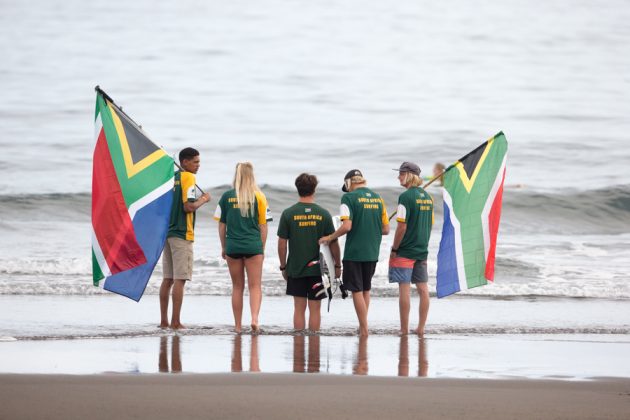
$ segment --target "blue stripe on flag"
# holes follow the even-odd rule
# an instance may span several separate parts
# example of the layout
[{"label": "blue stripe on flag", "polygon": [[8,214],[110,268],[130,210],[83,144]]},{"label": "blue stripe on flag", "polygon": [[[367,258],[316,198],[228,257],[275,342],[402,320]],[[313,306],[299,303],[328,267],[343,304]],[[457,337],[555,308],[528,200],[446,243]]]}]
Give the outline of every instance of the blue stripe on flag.
[{"label": "blue stripe on flag", "polygon": [[138,302],[143,294],[154,268],[162,253],[168,230],[171,208],[173,197],[172,190],[169,191],[136,212],[133,222],[136,237],[147,259],[147,263],[109,277],[105,280],[104,289],[127,297]]},{"label": "blue stripe on flag", "polygon": [[451,220],[451,211],[444,200],[444,220],[441,239],[437,259],[437,284],[436,289],[438,298],[444,297],[460,291],[459,280],[457,265],[457,259],[454,227]]}]

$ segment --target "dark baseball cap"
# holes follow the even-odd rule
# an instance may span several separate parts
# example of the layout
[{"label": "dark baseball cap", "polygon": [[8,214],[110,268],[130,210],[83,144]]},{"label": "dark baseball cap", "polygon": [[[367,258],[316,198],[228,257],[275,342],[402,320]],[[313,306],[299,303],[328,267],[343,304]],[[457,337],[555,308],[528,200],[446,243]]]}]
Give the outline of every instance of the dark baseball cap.
[{"label": "dark baseball cap", "polygon": [[353,177],[358,176],[363,177],[363,175],[360,170],[356,169],[355,169],[348,171],[344,177],[344,184],[342,187],[342,191],[344,192],[348,192],[345,181],[352,178]]},{"label": "dark baseball cap", "polygon": [[421,171],[420,167],[414,163],[410,162],[403,162],[400,167],[400,168],[396,169],[392,169],[399,172],[409,172],[414,174],[418,176],[420,175]]}]

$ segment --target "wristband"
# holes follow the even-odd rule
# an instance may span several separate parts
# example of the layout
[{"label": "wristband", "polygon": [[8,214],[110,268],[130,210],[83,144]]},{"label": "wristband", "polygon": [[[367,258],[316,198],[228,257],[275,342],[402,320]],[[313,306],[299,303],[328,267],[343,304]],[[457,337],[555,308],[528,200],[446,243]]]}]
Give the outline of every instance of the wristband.
[{"label": "wristband", "polygon": [[335,265],[335,268],[342,268],[342,266],[340,265]]},{"label": "wristband", "polygon": [[284,271],[286,268],[286,264],[285,266],[281,266],[279,267],[280,271]]},{"label": "wristband", "polygon": [[394,249],[392,246],[391,251],[391,252],[396,253],[398,252],[398,249]]}]

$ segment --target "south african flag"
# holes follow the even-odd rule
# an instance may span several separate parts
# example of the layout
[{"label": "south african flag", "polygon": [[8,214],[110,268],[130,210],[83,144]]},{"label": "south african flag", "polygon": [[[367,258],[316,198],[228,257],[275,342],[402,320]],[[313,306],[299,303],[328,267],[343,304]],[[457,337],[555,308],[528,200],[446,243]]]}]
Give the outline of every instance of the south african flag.
[{"label": "south african flag", "polygon": [[92,210],[92,243],[93,283],[96,287],[104,279],[104,289],[139,301],[163,249],[168,228],[172,199],[174,164],[173,159],[151,141],[137,124],[130,118],[97,86],[95,125],[96,142],[93,159]]},{"label": "south african flag", "polygon": [[444,221],[437,261],[437,297],[443,297],[464,290],[484,285],[494,280],[495,252],[502,205],[503,184],[506,170],[507,142],[504,134],[500,132],[446,169],[443,177]]}]

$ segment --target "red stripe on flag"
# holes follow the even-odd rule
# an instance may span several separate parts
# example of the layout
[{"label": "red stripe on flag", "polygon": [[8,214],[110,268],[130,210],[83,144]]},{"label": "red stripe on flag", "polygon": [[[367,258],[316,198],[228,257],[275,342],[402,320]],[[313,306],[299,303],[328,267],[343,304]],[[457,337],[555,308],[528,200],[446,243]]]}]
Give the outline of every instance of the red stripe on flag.
[{"label": "red stripe on flag", "polygon": [[488,219],[488,224],[490,239],[490,246],[486,263],[485,274],[485,278],[490,281],[494,281],[495,256],[497,239],[501,213],[502,205],[503,186],[505,175],[505,168],[502,175],[501,184],[495,196]]},{"label": "red stripe on flag", "polygon": [[112,274],[128,270],[148,262],[136,238],[132,222],[128,212],[108,147],[104,129],[101,129],[95,148],[93,162],[92,207],[92,223],[97,240]]}]

